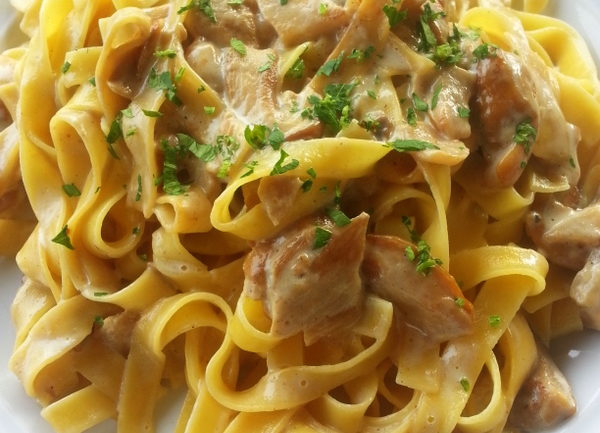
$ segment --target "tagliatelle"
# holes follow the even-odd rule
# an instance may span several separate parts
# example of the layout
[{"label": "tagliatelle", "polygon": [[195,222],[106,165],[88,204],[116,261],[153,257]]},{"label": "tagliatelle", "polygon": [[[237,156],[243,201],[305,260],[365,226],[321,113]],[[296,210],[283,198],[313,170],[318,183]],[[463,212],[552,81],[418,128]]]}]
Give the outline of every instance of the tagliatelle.
[{"label": "tagliatelle", "polygon": [[[570,224],[552,231],[555,223],[592,215],[592,230],[600,183],[600,91],[596,68],[581,37],[566,24],[540,14],[547,2],[530,0],[513,9],[508,1],[266,0],[40,0],[15,2],[27,42],[0,55],[0,118],[6,121],[0,136],[0,255],[15,255],[25,278],[11,308],[17,336],[10,366],[55,431],[77,433],[114,418],[119,433],[154,432],[156,407],[169,390],[183,388],[186,393],[174,432],[502,433],[526,424],[513,409],[540,360],[539,343],[589,326],[599,328],[600,295],[583,291],[578,281],[592,281],[597,243],[585,255],[560,237]],[[383,282],[405,262],[408,269],[390,290]],[[559,217],[539,228],[546,211]],[[554,253],[556,246],[567,249],[564,261]],[[431,301],[434,310],[416,318]]]}]

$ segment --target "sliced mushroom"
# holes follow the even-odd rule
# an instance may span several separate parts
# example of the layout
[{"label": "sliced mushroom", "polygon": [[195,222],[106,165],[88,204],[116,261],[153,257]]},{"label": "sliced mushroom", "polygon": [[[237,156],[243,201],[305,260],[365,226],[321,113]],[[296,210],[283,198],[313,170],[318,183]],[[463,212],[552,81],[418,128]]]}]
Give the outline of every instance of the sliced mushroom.
[{"label": "sliced mushroom", "polygon": [[539,358],[530,375],[523,384],[514,402],[509,419],[510,424],[525,431],[538,431],[554,426],[563,420],[572,416],[576,410],[576,404],[570,387],[565,377],[547,353],[538,344]]},{"label": "sliced mushroom", "polygon": [[434,341],[441,342],[470,333],[473,325],[473,308],[471,303],[466,299],[453,277],[441,267],[436,265],[426,275],[418,272],[415,263],[406,257],[407,248],[414,249],[413,245],[397,237],[373,235],[368,235],[362,271],[366,288],[380,296],[394,303],[401,312],[407,323],[419,329]]},{"label": "sliced mushroom", "polygon": [[[363,213],[352,220],[350,224],[340,228],[327,220],[304,219],[273,238],[256,243],[244,263],[245,282],[243,291],[248,297],[262,301],[267,315],[272,319],[271,332],[282,337],[287,337],[303,332],[306,344],[311,344],[322,337],[330,335],[341,329],[352,326],[360,316],[364,294],[363,286],[359,272],[364,252],[368,215]],[[319,247],[315,245],[317,227],[328,231],[332,234],[326,245]]]}]

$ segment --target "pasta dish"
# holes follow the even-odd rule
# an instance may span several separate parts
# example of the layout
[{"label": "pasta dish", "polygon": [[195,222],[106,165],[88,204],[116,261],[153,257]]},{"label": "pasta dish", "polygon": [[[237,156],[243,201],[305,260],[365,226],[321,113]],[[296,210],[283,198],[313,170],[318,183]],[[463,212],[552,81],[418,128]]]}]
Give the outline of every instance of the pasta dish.
[{"label": "pasta dish", "polygon": [[600,329],[600,94],[596,68],[582,38],[567,24],[542,14],[546,1],[454,0],[13,0],[26,41],[0,54],[0,255],[15,256],[24,278],[11,309],[17,339],[9,366],[56,432],[79,433],[114,418],[119,433],[153,432],[158,404],[178,388],[186,391],[174,432],[489,433],[541,431],[575,414],[576,406],[569,384],[546,351],[552,339],[587,328]]}]

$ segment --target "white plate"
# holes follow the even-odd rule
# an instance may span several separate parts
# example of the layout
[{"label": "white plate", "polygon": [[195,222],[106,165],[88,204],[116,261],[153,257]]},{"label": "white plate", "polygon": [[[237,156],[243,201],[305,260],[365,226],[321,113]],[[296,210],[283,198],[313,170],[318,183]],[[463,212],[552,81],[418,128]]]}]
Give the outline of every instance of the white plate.
[{"label": "white plate", "polygon": [[[9,261],[0,259],[0,433],[54,433],[40,415],[40,407],[24,393],[20,384],[6,367],[14,340],[14,332],[10,317],[10,305],[21,277],[15,265]],[[598,368],[600,364],[600,333],[585,332],[556,341],[553,345],[552,350],[559,365],[572,385],[578,404],[578,411],[576,416],[551,431],[551,433],[594,433],[600,431],[600,376]],[[555,16],[568,22],[581,32],[592,50],[597,63],[600,58],[600,1],[594,0],[550,1],[549,11]],[[12,16],[7,0],[0,0],[0,50],[3,50],[1,34],[8,28]],[[110,433],[116,430],[114,422],[107,422],[88,433]],[[172,430],[161,423],[158,428],[159,432],[166,433]],[[172,418],[175,414],[175,408],[171,408],[170,414],[167,418]]]}]

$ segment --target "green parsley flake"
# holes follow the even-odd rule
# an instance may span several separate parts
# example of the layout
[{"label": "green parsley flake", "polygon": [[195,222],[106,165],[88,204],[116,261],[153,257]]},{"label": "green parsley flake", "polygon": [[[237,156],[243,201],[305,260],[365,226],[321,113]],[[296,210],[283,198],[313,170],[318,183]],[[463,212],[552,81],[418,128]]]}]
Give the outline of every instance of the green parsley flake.
[{"label": "green parsley flake", "polygon": [[389,5],[384,5],[383,10],[384,14],[387,16],[390,28],[393,28],[402,21],[406,19],[407,15],[407,11],[400,10],[393,6]]},{"label": "green parsley flake", "polygon": [[462,377],[459,382],[462,388],[465,392],[468,392],[470,389],[470,384],[469,380],[465,377]]},{"label": "green parsley flake", "polygon": [[255,168],[258,164],[258,161],[254,160],[244,165],[247,169],[248,170],[239,177],[242,178],[249,176],[254,173]]},{"label": "green parsley flake", "polygon": [[205,114],[209,115],[213,115],[215,113],[216,109],[216,107],[212,106],[205,106],[203,107]]},{"label": "green parsley flake", "polygon": [[104,319],[100,316],[95,316],[94,319],[94,325],[99,328],[101,328],[104,324]]},{"label": "green parsley flake", "polygon": [[96,297],[102,297],[107,296],[110,294],[107,292],[95,292],[92,294]]},{"label": "green parsley flake", "polygon": [[305,68],[305,64],[303,60],[304,59],[298,58],[291,67],[286,73],[285,76],[290,78],[299,79],[304,75]]},{"label": "green parsley flake", "polygon": [[188,10],[195,8],[201,11],[212,23],[216,23],[216,19],[214,11],[211,4],[211,0],[192,0],[189,4],[185,6],[180,8],[177,13],[180,14]]},{"label": "green parsley flake", "polygon": [[158,74],[155,68],[152,68],[148,79],[148,85],[149,87],[160,91],[164,91],[167,99],[176,105],[181,107],[182,103],[176,93],[176,87],[173,81],[172,81],[170,72],[165,71],[160,74]]},{"label": "green parsley flake", "polygon": [[67,73],[71,66],[71,63],[67,61],[62,65],[61,70],[61,71],[63,74]]},{"label": "green parsley flake", "polygon": [[66,184],[62,186],[64,192],[70,197],[76,197],[81,195],[80,191],[75,184],[71,183],[72,184]]},{"label": "green parsley flake", "polygon": [[462,106],[458,106],[457,109],[457,113],[460,118],[469,118],[470,114],[470,109]]},{"label": "green parsley flake", "polygon": [[327,209],[327,215],[329,216],[336,226],[341,227],[345,226],[351,223],[351,221],[349,217],[341,210],[337,208],[331,208]]},{"label": "green parsley flake", "polygon": [[351,107],[350,95],[357,84],[352,82],[351,84],[328,84],[325,88],[325,95],[322,99],[314,95],[308,96],[308,102],[313,106],[302,111],[302,117],[312,119],[317,118],[330,129],[334,135],[350,123]]},{"label": "green parsley flake", "polygon": [[234,37],[233,36],[230,40],[230,46],[237,52],[242,56],[246,56],[247,52],[247,50],[245,44],[240,40]]},{"label": "green parsley flake", "polygon": [[416,126],[417,122],[417,117],[415,109],[413,107],[409,107],[407,110],[407,123],[412,126]]},{"label": "green parsley flake", "polygon": [[370,57],[371,55],[375,50],[376,49],[372,46],[368,46],[365,50],[359,49],[352,49],[351,54],[347,56],[347,59],[354,59],[358,62],[362,62]]},{"label": "green parsley flake", "polygon": [[459,308],[463,308],[465,304],[465,299],[463,298],[455,298],[454,302]]},{"label": "green parsley flake", "polygon": [[172,58],[176,57],[176,51],[172,49],[167,49],[165,50],[158,50],[154,52],[154,56],[158,58]]},{"label": "green parsley flake", "polygon": [[247,125],[244,131],[244,136],[248,144],[254,149],[259,150],[263,148],[267,145],[271,146],[275,150],[279,150],[285,139],[283,132],[279,129],[277,125],[274,125],[272,129],[269,128],[265,125]]},{"label": "green parsley flake", "polygon": [[499,315],[490,315],[488,318],[488,320],[489,326],[495,328],[499,326],[501,322],[501,319]]},{"label": "green parsley flake", "polygon": [[163,113],[162,113],[158,111],[148,110],[142,109],[142,111],[147,117],[158,118],[163,116]]},{"label": "green parsley flake", "polygon": [[328,230],[321,227],[316,227],[315,230],[315,240],[313,245],[313,249],[319,249],[327,245],[332,236],[332,232]]},{"label": "green parsley flake", "polygon": [[136,226],[132,230],[132,234],[137,236],[138,235],[140,234],[141,230],[140,228]]},{"label": "green parsley flake", "polygon": [[436,108],[441,90],[442,90],[442,85],[443,84],[439,83],[435,86],[433,93],[431,103],[431,110],[433,110]]},{"label": "green parsley flake", "polygon": [[280,5],[282,5],[282,6],[287,4],[288,2],[288,0],[280,0]]},{"label": "green parsley flake", "polygon": [[421,151],[429,149],[439,149],[439,147],[429,142],[420,140],[410,139],[403,140],[399,139],[386,143],[395,150],[399,152]]},{"label": "green parsley flake", "polygon": [[412,96],[413,105],[417,111],[426,112],[427,112],[429,108],[428,104],[424,101],[415,93],[413,93]]},{"label": "green parsley flake", "polygon": [[142,194],[142,179],[141,175],[138,174],[137,179],[137,189],[135,199],[135,201],[140,201]]},{"label": "green parsley flake", "polygon": [[319,15],[323,16],[327,14],[328,12],[328,8],[327,4],[321,3],[320,2],[318,11]]},{"label": "green parsley flake", "polygon": [[571,155],[571,157],[569,157],[569,163],[572,168],[576,168],[576,164],[574,159]]},{"label": "green parsley flake", "polygon": [[532,145],[535,141],[537,136],[537,131],[535,127],[531,124],[531,120],[526,120],[517,124],[515,134],[513,137],[514,142],[518,144],[523,146],[526,154],[529,154]]},{"label": "green parsley flake", "polygon": [[280,149],[280,158],[275,164],[270,174],[270,176],[283,174],[298,167],[299,163],[298,159],[292,159],[292,161],[284,165],[283,164],[284,160],[290,155],[282,149]]},{"label": "green parsley flake", "polygon": [[95,77],[91,77],[88,81],[93,87],[96,87],[96,81]]},{"label": "green parsley flake", "polygon": [[184,66],[180,67],[176,74],[174,78],[175,82],[179,82],[182,78],[185,73],[186,70]]},{"label": "green parsley flake", "polygon": [[106,140],[109,144],[113,144],[123,136],[121,124],[123,115],[123,111],[117,112],[117,114],[111,124],[109,132],[107,136],[106,135]]},{"label": "green parsley flake", "polygon": [[269,69],[271,69],[276,59],[274,55],[272,54],[268,54],[267,57],[268,58],[267,62],[262,65],[258,68],[258,72],[264,72]]},{"label": "green parsley flake", "polygon": [[491,56],[495,56],[496,54],[497,47],[493,45],[487,43],[483,43],[473,50],[474,61],[480,61],[486,58]]},{"label": "green parsley flake", "polygon": [[412,262],[414,261],[416,257],[415,252],[411,246],[407,246],[405,249],[405,256],[408,260]]},{"label": "green parsley flake", "polygon": [[333,59],[329,60],[322,65],[317,72],[317,75],[324,75],[330,77],[333,73],[338,71],[344,58],[345,54],[343,50],[338,57]]},{"label": "green parsley flake", "polygon": [[228,0],[227,3],[228,5],[233,6],[239,6],[243,4],[243,0]]},{"label": "green parsley flake", "polygon": [[312,179],[308,179],[301,184],[301,189],[305,192],[309,192],[312,187],[314,178],[315,180],[317,176],[316,170],[315,172],[314,168],[309,168],[306,172],[310,177]]},{"label": "green parsley flake", "polygon": [[68,235],[68,227],[66,224],[62,229],[51,241],[58,244],[62,245],[67,248],[73,250],[74,250],[74,248]]},{"label": "green parsley flake", "polygon": [[375,91],[373,90],[367,90],[367,95],[371,98],[375,100],[377,99],[377,95]]}]

